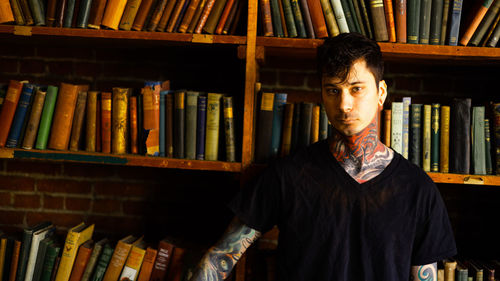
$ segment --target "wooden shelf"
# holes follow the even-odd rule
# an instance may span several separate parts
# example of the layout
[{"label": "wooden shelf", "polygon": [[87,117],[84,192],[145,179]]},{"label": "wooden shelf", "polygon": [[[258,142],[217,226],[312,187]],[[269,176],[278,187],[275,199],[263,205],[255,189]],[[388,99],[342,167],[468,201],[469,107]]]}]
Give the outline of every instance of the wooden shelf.
[{"label": "wooden shelf", "polygon": [[154,41],[188,43],[217,44],[226,44],[241,45],[246,44],[246,36],[219,35],[197,34],[175,33],[156,32],[134,31],[110,30],[81,29],[75,28],[63,28],[36,26],[26,26],[4,25],[0,25],[0,34],[8,35],[27,36],[50,36],[51,39],[56,38],[73,38],[114,39],[148,41]]},{"label": "wooden shelf", "polygon": [[139,166],[147,167],[170,168],[197,170],[224,171],[227,172],[241,172],[241,163],[235,162],[212,161],[208,161],[181,159],[177,159],[161,157],[156,157],[133,155],[122,155],[99,153],[62,151],[40,150],[31,150],[4,148],[0,148],[0,158],[11,159],[37,160],[48,161],[76,162],[81,163],[106,164],[116,165]]},{"label": "wooden shelf", "polygon": [[428,174],[435,183],[465,184],[481,185],[494,186],[500,186],[500,176],[490,175],[472,175],[460,174],[442,173],[438,173],[428,172]]},{"label": "wooden shelf", "polygon": [[[391,43],[379,42],[380,47],[385,59],[423,59],[469,61],[500,61],[500,48],[473,47],[455,46],[428,45]],[[306,39],[288,38],[266,37],[257,37],[256,44],[265,48],[267,54],[273,55],[274,54],[282,56],[314,57],[316,52],[316,48],[322,44],[323,39]]]}]

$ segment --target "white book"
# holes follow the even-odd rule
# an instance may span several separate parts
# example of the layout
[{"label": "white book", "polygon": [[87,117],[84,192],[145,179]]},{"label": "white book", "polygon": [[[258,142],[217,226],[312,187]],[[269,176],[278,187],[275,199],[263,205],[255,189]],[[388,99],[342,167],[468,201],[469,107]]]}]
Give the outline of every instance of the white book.
[{"label": "white book", "polygon": [[472,124],[471,133],[472,150],[473,174],[486,174],[486,161],[485,157],[487,157],[489,153],[486,153],[485,144],[485,131],[484,127],[485,111],[485,106],[474,106],[472,109]]},{"label": "white book", "polygon": [[401,154],[402,154],[402,142],[403,120],[403,102],[394,102],[392,103],[391,126],[391,148],[395,151]]},{"label": "white book", "polygon": [[50,235],[52,235],[55,230],[55,228],[52,224],[35,232],[32,237],[32,240],[29,253],[28,263],[27,264],[25,277],[24,281],[32,281],[39,247],[40,243],[42,240]]},{"label": "white book", "polygon": [[340,32],[341,33],[348,33],[350,32],[345,15],[340,0],[330,0],[334,13]]}]

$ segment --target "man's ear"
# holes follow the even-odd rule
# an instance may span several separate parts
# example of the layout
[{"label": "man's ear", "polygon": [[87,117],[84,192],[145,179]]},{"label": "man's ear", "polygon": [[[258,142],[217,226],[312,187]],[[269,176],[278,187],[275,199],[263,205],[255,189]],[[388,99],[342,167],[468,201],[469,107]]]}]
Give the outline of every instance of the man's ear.
[{"label": "man's ear", "polygon": [[384,108],[383,107],[383,105],[387,97],[387,85],[384,79],[379,82],[378,91],[378,104],[380,109]]}]

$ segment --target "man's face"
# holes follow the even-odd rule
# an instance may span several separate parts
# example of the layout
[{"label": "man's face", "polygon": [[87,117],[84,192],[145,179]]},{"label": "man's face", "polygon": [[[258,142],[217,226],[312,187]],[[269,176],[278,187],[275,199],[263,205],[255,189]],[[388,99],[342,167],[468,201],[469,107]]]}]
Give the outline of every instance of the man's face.
[{"label": "man's face", "polygon": [[342,82],[339,78],[323,75],[322,80],[322,99],[329,119],[333,126],[342,134],[347,136],[351,136],[360,132],[371,123],[384,103],[387,94],[385,81],[376,82],[372,73],[367,67],[364,59],[359,59],[353,63],[346,80]]}]

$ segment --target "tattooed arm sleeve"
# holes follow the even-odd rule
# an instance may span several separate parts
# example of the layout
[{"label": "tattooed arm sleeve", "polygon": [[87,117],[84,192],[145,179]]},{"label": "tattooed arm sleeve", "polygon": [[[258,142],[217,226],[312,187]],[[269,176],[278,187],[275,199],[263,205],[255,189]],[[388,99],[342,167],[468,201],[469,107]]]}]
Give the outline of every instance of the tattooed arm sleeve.
[{"label": "tattooed arm sleeve", "polygon": [[202,259],[195,273],[190,281],[216,281],[226,279],[237,262],[248,247],[256,240],[260,237],[261,233],[243,224],[239,219],[235,217],[220,240],[212,247],[207,252]]},{"label": "tattooed arm sleeve", "polygon": [[412,266],[411,273],[411,280],[418,281],[437,281],[437,263],[433,263],[433,264],[422,265],[418,266]]}]

